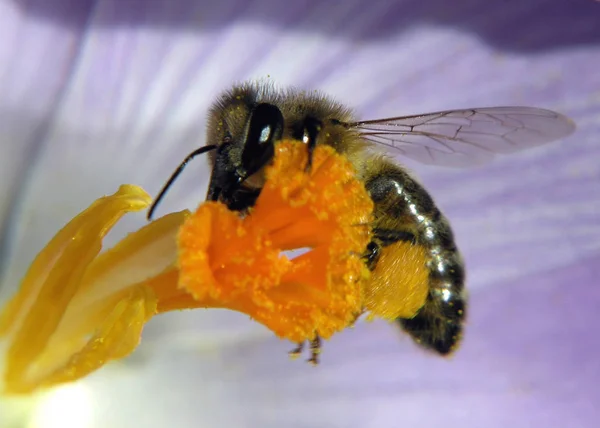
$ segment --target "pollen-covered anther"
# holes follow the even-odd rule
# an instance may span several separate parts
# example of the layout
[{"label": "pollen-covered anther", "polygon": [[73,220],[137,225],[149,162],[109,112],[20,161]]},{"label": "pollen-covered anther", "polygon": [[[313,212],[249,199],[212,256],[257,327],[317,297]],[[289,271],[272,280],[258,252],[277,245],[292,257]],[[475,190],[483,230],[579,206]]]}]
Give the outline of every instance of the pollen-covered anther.
[{"label": "pollen-covered anther", "polygon": [[[195,297],[199,306],[228,308],[242,312],[271,329],[277,336],[296,342],[313,339],[318,335],[325,339],[347,327],[362,309],[364,281],[369,275],[361,256],[370,238],[370,224],[373,204],[362,184],[356,177],[352,165],[330,147],[316,147],[310,172],[304,170],[308,157],[305,144],[294,141],[284,141],[277,144],[273,164],[266,169],[266,182],[254,207],[245,218],[229,210],[221,203],[205,202],[183,225],[179,234],[179,285]],[[307,249],[302,255],[290,259],[284,252],[299,249]]]}]

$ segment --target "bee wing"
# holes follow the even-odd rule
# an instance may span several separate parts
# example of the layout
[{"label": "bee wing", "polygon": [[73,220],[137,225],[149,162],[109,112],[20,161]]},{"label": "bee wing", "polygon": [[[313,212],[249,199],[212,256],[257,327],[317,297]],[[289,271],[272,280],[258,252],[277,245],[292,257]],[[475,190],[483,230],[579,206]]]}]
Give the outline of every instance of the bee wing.
[{"label": "bee wing", "polygon": [[553,111],[530,107],[491,107],[457,110],[451,110],[425,114],[359,122],[347,125],[357,130],[367,140],[396,156],[401,155],[425,164],[455,167],[465,167],[486,163],[497,154],[506,154],[537,146],[567,136],[575,130],[575,124],[569,118]]}]

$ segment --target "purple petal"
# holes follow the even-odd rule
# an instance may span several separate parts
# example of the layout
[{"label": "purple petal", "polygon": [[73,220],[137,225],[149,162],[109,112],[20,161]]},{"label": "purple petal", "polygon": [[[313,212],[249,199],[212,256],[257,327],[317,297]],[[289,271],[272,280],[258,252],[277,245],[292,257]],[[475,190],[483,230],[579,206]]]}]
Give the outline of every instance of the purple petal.
[{"label": "purple petal", "polygon": [[[600,393],[597,381],[600,368],[600,336],[590,333],[590,326],[597,322],[600,293],[589,288],[600,273],[600,266],[596,260],[583,260],[566,267],[524,277],[503,286],[489,289],[474,295],[467,334],[463,347],[451,360],[443,360],[420,351],[386,323],[363,324],[326,343],[320,367],[314,369],[302,361],[290,361],[284,356],[289,346],[276,340],[243,342],[213,350],[164,350],[160,357],[148,361],[143,367],[112,371],[94,376],[88,383],[98,395],[97,423],[123,428],[136,421],[148,427],[191,426],[195,423],[224,426],[342,426],[350,428],[398,426],[449,427],[538,427],[559,428],[567,426],[593,427],[600,415],[596,400]],[[115,412],[117,402],[144,395],[145,400],[132,400]],[[148,402],[161,403],[161,412],[148,410]]]},{"label": "purple petal", "polygon": [[[477,170],[451,171],[412,165],[453,223],[469,272],[469,288],[472,292],[469,326],[463,347],[450,362],[423,353],[393,328],[381,323],[361,325],[326,344],[322,366],[316,369],[286,359],[287,346],[241,316],[219,312],[184,313],[156,319],[148,328],[145,343],[128,366],[107,368],[83,383],[92,387],[97,426],[262,426],[360,426],[591,427],[597,425],[600,369],[597,357],[600,345],[593,327],[598,322],[600,238],[600,150],[598,146],[600,102],[598,3],[590,0],[509,2],[388,1],[207,3],[182,1],[121,2],[107,0],[83,4],[84,14],[71,16],[72,3],[34,1],[21,11],[32,42],[21,49],[21,58],[32,60],[52,38],[32,35],[41,28],[56,34],[77,34],[83,15],[88,29],[79,41],[77,60],[70,67],[56,63],[43,68],[47,81],[37,75],[38,91],[21,91],[4,109],[23,121],[22,133],[47,123],[36,139],[14,136],[11,141],[34,141],[40,148],[27,188],[21,191],[5,284],[15,285],[33,256],[61,225],[100,194],[111,192],[122,182],[136,182],[154,193],[184,154],[203,143],[205,111],[216,94],[236,81],[269,75],[277,83],[324,90],[353,107],[365,118],[485,105],[522,104],[556,109],[571,116],[578,124],[577,134],[561,142],[500,160]],[[167,198],[164,211],[193,206],[204,196],[205,165],[201,162],[189,170]],[[32,86],[17,79],[25,70],[0,79],[1,101],[12,88]],[[67,38],[51,44],[56,51],[72,52],[73,40]],[[9,184],[22,164],[9,162]],[[39,115],[24,114],[39,106]],[[51,76],[65,85],[58,89]],[[9,146],[2,144],[1,160]]]},{"label": "purple petal", "polygon": [[22,2],[7,1],[0,5],[0,210],[0,225],[4,224],[10,208],[18,199],[17,192],[28,179],[26,172],[35,161],[48,129],[52,124],[55,112],[62,99],[65,90],[70,83],[70,75],[77,62],[82,29],[85,25],[87,15],[84,9],[74,8],[70,11],[72,28],[63,28],[31,17],[30,13],[36,2],[29,2],[26,7]]}]

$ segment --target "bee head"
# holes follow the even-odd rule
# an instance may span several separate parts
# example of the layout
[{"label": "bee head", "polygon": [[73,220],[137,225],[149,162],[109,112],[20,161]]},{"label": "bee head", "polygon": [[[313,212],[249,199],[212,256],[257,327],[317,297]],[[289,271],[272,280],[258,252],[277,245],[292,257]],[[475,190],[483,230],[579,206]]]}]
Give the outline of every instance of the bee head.
[{"label": "bee head", "polygon": [[255,106],[251,111],[246,124],[245,131],[237,141],[229,135],[225,135],[221,143],[216,150],[213,167],[206,199],[216,201],[230,202],[243,182],[270,162],[274,154],[274,143],[283,137],[284,120],[281,111],[273,104],[262,103]]}]

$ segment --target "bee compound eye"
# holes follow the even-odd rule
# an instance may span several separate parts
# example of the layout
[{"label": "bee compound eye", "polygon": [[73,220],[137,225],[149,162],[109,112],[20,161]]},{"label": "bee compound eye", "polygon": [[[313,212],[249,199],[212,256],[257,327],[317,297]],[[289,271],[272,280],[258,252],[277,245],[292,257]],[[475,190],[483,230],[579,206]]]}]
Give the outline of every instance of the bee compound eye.
[{"label": "bee compound eye", "polygon": [[255,107],[250,116],[248,131],[242,155],[242,162],[243,166],[249,175],[257,171],[265,165],[272,157],[274,153],[274,143],[282,138],[284,122],[283,116],[279,108],[271,104],[262,103]]}]

